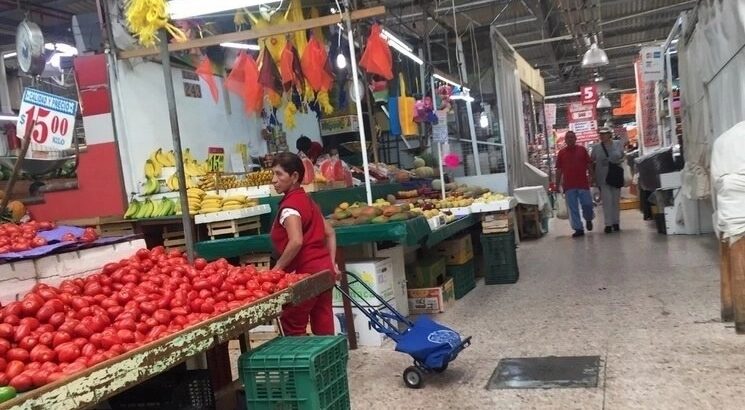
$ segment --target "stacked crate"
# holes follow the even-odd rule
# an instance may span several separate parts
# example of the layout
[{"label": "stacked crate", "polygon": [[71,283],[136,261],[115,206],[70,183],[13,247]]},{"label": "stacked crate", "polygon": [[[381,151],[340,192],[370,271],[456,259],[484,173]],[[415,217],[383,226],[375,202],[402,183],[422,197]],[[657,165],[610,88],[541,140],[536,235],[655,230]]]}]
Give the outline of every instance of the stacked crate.
[{"label": "stacked crate", "polygon": [[512,230],[513,226],[513,215],[511,211],[501,211],[499,212],[494,212],[482,214],[481,220],[482,232],[484,234],[506,233]]},{"label": "stacked crate", "polygon": [[482,234],[481,239],[484,277],[487,285],[516,283],[519,278],[519,270],[517,262],[516,248],[516,244],[514,232],[506,232],[508,233],[486,235]]},{"label": "stacked crate", "polygon": [[437,253],[445,258],[447,266],[446,268],[447,276],[453,279],[454,283],[454,290],[455,298],[459,299],[475,288],[476,284],[473,246],[470,233],[466,233],[455,238],[441,243],[436,249]]}]

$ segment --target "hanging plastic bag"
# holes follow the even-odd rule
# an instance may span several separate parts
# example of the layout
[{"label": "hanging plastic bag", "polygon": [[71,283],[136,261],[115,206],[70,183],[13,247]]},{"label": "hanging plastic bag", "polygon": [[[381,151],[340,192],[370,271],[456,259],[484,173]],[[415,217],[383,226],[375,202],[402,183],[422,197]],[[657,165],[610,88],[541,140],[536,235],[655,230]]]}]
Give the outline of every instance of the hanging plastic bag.
[{"label": "hanging plastic bag", "polygon": [[244,75],[243,85],[244,109],[246,113],[251,114],[259,113],[262,109],[263,103],[263,87],[259,80],[259,70],[257,65],[252,56],[246,54],[244,57],[243,66],[242,70]]},{"label": "hanging plastic bag", "polygon": [[282,87],[282,81],[277,67],[269,52],[265,51],[262,55],[261,60],[261,65],[259,73],[259,80],[264,89],[273,108],[278,108],[281,103]]},{"label": "hanging plastic bag", "polygon": [[225,88],[229,91],[237,95],[243,99],[245,96],[245,88],[246,75],[245,71],[246,61],[246,52],[240,52],[234,62],[231,70],[224,83]]},{"label": "hanging plastic bag", "polygon": [[280,62],[280,72],[285,92],[288,91],[293,87],[297,89],[299,93],[303,92],[304,79],[300,62],[296,48],[292,44],[288,42],[283,51]]},{"label": "hanging plastic bag", "polygon": [[207,57],[203,57],[201,61],[196,70],[196,72],[201,79],[207,84],[214,101],[216,104],[219,100],[218,87],[214,75],[212,65],[210,61]]},{"label": "hanging plastic bag", "polygon": [[365,49],[361,57],[359,64],[368,74],[375,74],[380,76],[387,80],[392,80],[394,77],[392,70],[392,55],[388,43],[381,37],[382,29],[379,24],[374,24],[371,28],[369,37],[368,37]]},{"label": "hanging plastic bag", "polygon": [[333,81],[333,77],[328,70],[328,57],[324,47],[319,42],[315,37],[312,37],[308,43],[306,49],[301,58],[301,67],[306,79],[314,91],[329,90]]},{"label": "hanging plastic bag", "polygon": [[416,102],[414,98],[407,96],[403,74],[399,73],[400,93],[398,104],[399,119],[401,128],[401,135],[406,137],[411,136],[416,136],[419,132],[418,127],[414,119],[416,115],[416,107],[415,109]]},{"label": "hanging plastic bag", "polygon": [[624,160],[621,165],[624,175],[624,187],[628,187],[631,185],[632,181],[632,177],[631,170],[627,162]]},{"label": "hanging plastic bag", "polygon": [[568,207],[566,202],[566,198],[565,194],[561,193],[557,193],[557,199],[556,203],[557,207],[556,216],[559,219],[565,220],[569,219]]}]

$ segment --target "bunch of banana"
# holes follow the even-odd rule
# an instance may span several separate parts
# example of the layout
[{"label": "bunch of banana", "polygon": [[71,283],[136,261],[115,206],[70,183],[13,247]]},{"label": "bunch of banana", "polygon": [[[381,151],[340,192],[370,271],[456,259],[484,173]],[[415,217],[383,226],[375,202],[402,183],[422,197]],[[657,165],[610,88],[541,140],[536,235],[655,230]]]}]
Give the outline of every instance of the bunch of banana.
[{"label": "bunch of banana", "polygon": [[223,211],[235,210],[244,208],[248,206],[248,201],[246,196],[230,196],[232,197],[227,197],[222,200],[221,207]]},{"label": "bunch of banana", "polygon": [[141,203],[137,212],[132,218],[137,219],[151,218],[155,209],[155,205],[150,199],[146,199],[145,201]]},{"label": "bunch of banana", "polygon": [[197,186],[203,190],[214,190],[216,187],[216,179],[214,175],[211,175],[200,178],[199,185]]},{"label": "bunch of banana", "polygon": [[149,160],[157,164],[161,167],[174,167],[176,162],[175,154],[172,150],[168,152],[163,152],[162,148],[159,148],[151,154]]},{"label": "bunch of banana", "polygon": [[223,198],[218,195],[205,195],[202,199],[201,203],[201,207],[199,211],[200,214],[204,214],[208,213],[217,212],[222,210],[222,206]]},{"label": "bunch of banana", "polygon": [[142,205],[142,202],[136,200],[132,200],[129,205],[127,210],[124,215],[124,219],[131,219],[135,217],[139,210]]},{"label": "bunch of banana", "polygon": [[162,171],[162,166],[158,162],[151,159],[145,161],[144,169],[144,173],[147,178],[156,178],[160,176]]},{"label": "bunch of banana", "polygon": [[170,190],[170,191],[174,192],[179,190],[179,184],[178,175],[179,174],[175,173],[173,175],[166,180],[166,185]]},{"label": "bunch of banana", "polygon": [[141,191],[142,195],[150,195],[158,193],[160,189],[160,183],[156,178],[148,176],[145,183],[144,183]]},{"label": "bunch of banana", "polygon": [[161,200],[154,203],[154,209],[151,217],[161,217],[174,215],[177,207],[177,204],[173,200],[164,197]]},{"label": "bunch of banana", "polygon": [[207,172],[204,167],[204,164],[200,165],[195,161],[189,162],[185,161],[184,166],[184,170],[187,177],[198,177],[206,175]]},{"label": "bunch of banana", "polygon": [[182,150],[182,158],[184,162],[189,163],[196,162],[196,160],[191,153],[189,148],[185,148],[187,149]]},{"label": "bunch of banana", "polygon": [[205,195],[205,193],[202,189],[198,188],[191,188],[187,190],[189,208],[190,214],[194,214],[198,213],[201,208],[202,204],[202,199]]}]

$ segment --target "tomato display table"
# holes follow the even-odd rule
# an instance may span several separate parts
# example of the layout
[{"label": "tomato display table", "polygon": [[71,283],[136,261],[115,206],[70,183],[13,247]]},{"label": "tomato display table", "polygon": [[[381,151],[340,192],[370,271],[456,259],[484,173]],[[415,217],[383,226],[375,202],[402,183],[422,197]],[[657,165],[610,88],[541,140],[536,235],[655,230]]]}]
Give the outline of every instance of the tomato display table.
[{"label": "tomato display table", "polygon": [[207,351],[229,340],[236,339],[250,329],[279,316],[284,305],[298,303],[317,295],[333,286],[333,278],[326,272],[321,272],[300,282],[283,291],[220,315],[174,334],[121,355],[90,368],[83,372],[20,395],[12,400],[0,404],[0,410],[19,410],[44,409],[67,410],[87,408],[171,368],[193,356]]}]

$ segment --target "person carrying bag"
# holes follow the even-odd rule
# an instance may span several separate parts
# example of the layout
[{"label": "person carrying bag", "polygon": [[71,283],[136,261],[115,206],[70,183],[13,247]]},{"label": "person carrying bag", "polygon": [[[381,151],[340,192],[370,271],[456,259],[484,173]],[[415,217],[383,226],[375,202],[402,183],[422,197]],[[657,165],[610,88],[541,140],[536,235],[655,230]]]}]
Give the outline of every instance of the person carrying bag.
[{"label": "person carrying bag", "polygon": [[602,203],[605,228],[605,233],[610,233],[620,231],[620,190],[624,185],[624,177],[623,169],[620,165],[624,158],[624,151],[621,142],[612,140],[612,131],[607,126],[599,129],[600,142],[592,147],[591,158],[594,164],[595,172],[595,181],[600,190],[600,194]]}]

